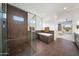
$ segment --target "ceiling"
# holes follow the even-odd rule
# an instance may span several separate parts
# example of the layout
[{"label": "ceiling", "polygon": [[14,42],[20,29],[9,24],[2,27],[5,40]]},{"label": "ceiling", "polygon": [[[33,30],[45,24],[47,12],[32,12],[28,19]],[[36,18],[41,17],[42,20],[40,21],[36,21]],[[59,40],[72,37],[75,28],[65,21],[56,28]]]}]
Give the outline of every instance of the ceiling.
[{"label": "ceiling", "polygon": [[[57,13],[61,13],[62,12],[67,11],[67,10],[77,6],[78,5],[79,5],[78,3],[10,3],[10,5],[12,5],[24,10],[32,13],[38,15],[42,17],[46,17],[50,18],[57,14]],[[64,7],[68,9],[64,10]]]}]

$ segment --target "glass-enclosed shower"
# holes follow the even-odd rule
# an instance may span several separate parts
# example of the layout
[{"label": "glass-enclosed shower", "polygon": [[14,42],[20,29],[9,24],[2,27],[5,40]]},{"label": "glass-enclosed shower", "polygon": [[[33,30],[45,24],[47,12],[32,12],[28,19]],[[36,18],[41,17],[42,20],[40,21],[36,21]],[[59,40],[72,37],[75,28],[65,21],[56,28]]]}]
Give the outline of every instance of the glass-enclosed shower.
[{"label": "glass-enclosed shower", "polygon": [[32,14],[33,13],[28,13],[28,33],[29,31],[28,36],[29,38],[28,39],[30,40],[31,46],[31,54],[29,55],[35,55],[36,51],[36,44],[37,46],[36,41],[36,29],[35,31],[36,27],[36,15]]},{"label": "glass-enclosed shower", "polygon": [[6,21],[6,4],[1,4],[0,2],[0,56],[3,55],[7,55],[7,46],[6,41],[7,35],[7,31],[6,24],[7,26]]},{"label": "glass-enclosed shower", "polygon": [[[38,29],[42,29],[42,19],[41,19],[36,15],[29,12],[27,12],[28,14],[28,18],[27,16],[28,20],[28,25],[27,23],[28,27],[28,32],[27,30],[28,34],[26,37],[28,36],[28,42],[31,43],[27,46],[29,46],[28,50],[27,47],[23,47],[26,48],[24,51],[24,52],[19,53],[18,55],[18,53],[15,55],[28,56],[26,55],[32,56],[36,55],[37,45],[37,41],[36,43],[37,39],[37,35],[36,32]],[[8,19],[9,15],[8,17],[8,11],[7,4],[0,4],[0,56],[4,55],[8,55],[11,54],[7,51],[10,50],[8,47],[8,41],[7,43],[8,39],[7,41],[8,37]],[[12,41],[14,47],[15,45],[16,49],[13,47],[12,46],[12,45],[10,46],[16,50],[20,50],[20,48],[16,47],[20,45],[19,44],[18,42],[16,43],[15,44],[15,40],[17,41],[16,39],[13,39],[14,41]],[[13,50],[9,51],[11,52]],[[27,49],[27,51],[25,50]],[[19,24],[18,23],[18,25],[19,25]],[[19,39],[19,41],[20,41],[20,40]]]},{"label": "glass-enclosed shower", "polygon": [[[8,51],[8,46],[7,43],[8,45],[7,40],[8,34],[7,30],[8,32],[7,27],[8,23],[7,22],[7,4],[3,4],[5,3],[1,4],[0,5],[0,56],[3,56],[4,54],[4,56],[9,54]],[[33,55],[34,55],[34,54],[36,50],[35,51],[36,47],[35,36],[36,38],[35,34],[34,30],[35,32],[36,22],[36,15],[34,15],[30,13],[28,13],[28,39],[30,44],[29,47],[30,47],[27,53],[26,51],[20,54],[16,54],[19,55],[27,55],[25,56],[30,55],[28,56]]]}]

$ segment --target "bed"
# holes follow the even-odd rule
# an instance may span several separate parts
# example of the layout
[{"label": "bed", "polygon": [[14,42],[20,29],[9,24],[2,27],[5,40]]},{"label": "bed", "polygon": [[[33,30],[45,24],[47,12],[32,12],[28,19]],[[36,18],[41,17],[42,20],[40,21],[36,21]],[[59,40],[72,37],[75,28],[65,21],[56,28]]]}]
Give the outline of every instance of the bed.
[{"label": "bed", "polygon": [[49,33],[45,33],[41,32],[39,33],[37,33],[40,40],[46,43],[49,43],[54,40],[54,34]]}]

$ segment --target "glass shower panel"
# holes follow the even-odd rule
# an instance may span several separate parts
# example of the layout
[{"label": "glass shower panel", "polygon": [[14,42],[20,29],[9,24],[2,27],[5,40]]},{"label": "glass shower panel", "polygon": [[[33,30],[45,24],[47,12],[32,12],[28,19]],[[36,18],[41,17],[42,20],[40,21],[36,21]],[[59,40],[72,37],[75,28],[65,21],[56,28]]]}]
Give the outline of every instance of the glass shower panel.
[{"label": "glass shower panel", "polygon": [[6,15],[5,10],[5,4],[0,4],[0,55],[7,55],[7,51],[6,40],[6,31],[7,33],[6,26],[6,22],[5,13]]},{"label": "glass shower panel", "polygon": [[36,16],[36,30],[42,30],[43,28],[43,20],[40,16]]},{"label": "glass shower panel", "polygon": [[30,41],[31,47],[31,55],[35,55],[36,49],[36,29],[35,31],[36,25],[36,15],[28,13],[28,27],[29,35],[28,36]]},{"label": "glass shower panel", "polygon": [[0,55],[2,55],[2,12],[0,10]]},{"label": "glass shower panel", "polygon": [[2,4],[0,2],[0,13],[2,10]]}]

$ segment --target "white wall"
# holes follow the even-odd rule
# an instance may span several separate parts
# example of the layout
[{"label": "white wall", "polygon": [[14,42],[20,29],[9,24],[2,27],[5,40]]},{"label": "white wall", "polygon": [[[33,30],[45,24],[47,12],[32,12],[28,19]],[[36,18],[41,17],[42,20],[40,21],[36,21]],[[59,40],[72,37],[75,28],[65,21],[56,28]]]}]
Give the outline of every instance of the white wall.
[{"label": "white wall", "polygon": [[55,24],[54,19],[47,18],[43,18],[43,30],[44,28],[45,27],[49,27],[51,29],[49,30],[54,30],[54,28]]},{"label": "white wall", "polygon": [[42,17],[38,16],[36,16],[36,28],[34,29],[38,30],[42,30],[43,28],[43,21]]},{"label": "white wall", "polygon": [[29,25],[30,20],[34,15],[30,13],[28,13],[28,30],[29,32],[30,23]]}]

